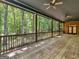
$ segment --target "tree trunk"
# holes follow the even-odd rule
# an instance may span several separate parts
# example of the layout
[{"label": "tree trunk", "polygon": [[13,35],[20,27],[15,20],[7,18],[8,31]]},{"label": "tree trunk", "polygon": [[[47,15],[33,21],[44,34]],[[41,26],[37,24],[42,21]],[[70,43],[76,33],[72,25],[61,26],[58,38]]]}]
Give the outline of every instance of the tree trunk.
[{"label": "tree trunk", "polygon": [[32,30],[35,34],[35,14],[33,14],[32,26]]},{"label": "tree trunk", "polygon": [[[5,11],[4,12],[4,35],[8,35],[8,31],[7,22],[8,10],[8,5],[5,4],[4,7]],[[7,46],[7,37],[4,37],[3,40],[3,45],[6,46]]]},{"label": "tree trunk", "polygon": [[0,36],[2,33],[2,23],[1,14],[1,10],[0,12]]},{"label": "tree trunk", "polygon": [[5,5],[4,8],[5,9],[4,14],[4,35],[7,35],[8,33],[7,21],[8,11],[8,5]]},{"label": "tree trunk", "polygon": [[12,8],[14,19],[14,33],[17,33],[16,28],[16,20],[15,11],[13,7]]},{"label": "tree trunk", "polygon": [[24,11],[22,9],[22,15],[21,26],[21,33],[24,34]]}]

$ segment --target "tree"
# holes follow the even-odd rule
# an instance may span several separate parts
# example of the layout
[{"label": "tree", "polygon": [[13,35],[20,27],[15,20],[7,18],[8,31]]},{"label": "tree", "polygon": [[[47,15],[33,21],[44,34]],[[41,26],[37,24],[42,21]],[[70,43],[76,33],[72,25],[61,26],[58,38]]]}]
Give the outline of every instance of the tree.
[{"label": "tree", "polygon": [[[4,10],[5,8],[4,13],[4,35],[8,35],[8,30],[7,25],[7,21],[8,9],[8,5],[4,4]],[[6,46],[7,44],[7,38],[5,36],[3,39],[3,45]]]},{"label": "tree", "polygon": [[5,11],[4,12],[4,35],[7,35],[8,33],[7,21],[8,9],[8,5],[6,3],[4,6]]},{"label": "tree", "polygon": [[13,6],[12,8],[14,20],[14,33],[18,32],[16,30],[16,17],[15,12],[16,14],[15,9]]},{"label": "tree", "polygon": [[21,11],[22,15],[21,26],[21,31],[23,35],[25,31],[24,30],[24,11],[22,9],[22,13]]}]

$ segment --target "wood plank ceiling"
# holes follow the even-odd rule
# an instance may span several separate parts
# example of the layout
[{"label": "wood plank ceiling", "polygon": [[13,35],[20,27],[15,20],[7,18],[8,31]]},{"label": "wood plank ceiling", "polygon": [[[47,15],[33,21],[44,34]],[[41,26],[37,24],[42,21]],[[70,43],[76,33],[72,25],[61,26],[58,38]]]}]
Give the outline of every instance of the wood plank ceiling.
[{"label": "wood plank ceiling", "polygon": [[[56,6],[58,8],[56,10],[51,7],[51,8],[47,10],[46,8],[47,6],[42,5],[45,3],[49,3],[51,1],[49,0],[17,0],[19,1],[25,4],[27,4],[40,11],[43,12],[48,15],[56,18],[63,21],[69,20],[71,19],[68,19],[65,17],[68,13],[70,17],[71,16],[72,16],[71,20],[79,20],[78,17],[79,19],[79,0],[56,0],[58,1],[62,1],[64,3],[62,5]],[[15,0],[15,1],[16,1],[16,0]]]}]

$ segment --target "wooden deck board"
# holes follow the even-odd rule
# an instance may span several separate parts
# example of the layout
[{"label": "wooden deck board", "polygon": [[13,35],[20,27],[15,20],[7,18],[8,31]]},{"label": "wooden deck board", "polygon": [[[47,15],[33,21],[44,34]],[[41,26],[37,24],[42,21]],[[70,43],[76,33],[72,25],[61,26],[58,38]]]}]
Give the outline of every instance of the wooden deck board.
[{"label": "wooden deck board", "polygon": [[[28,45],[28,50],[25,51],[27,52],[24,52],[23,56],[21,55],[23,58],[23,59],[79,59],[79,37],[76,35],[63,35],[60,37],[50,38],[50,39],[43,41],[41,41],[45,43],[37,47],[35,46],[39,44],[42,42],[35,43],[29,46]],[[23,57],[24,55],[25,54],[26,54],[25,57]],[[29,48],[30,47],[32,48]],[[20,59],[21,59],[21,58],[20,57]]]},{"label": "wooden deck board", "polygon": [[[38,55],[40,53],[44,55],[40,55],[42,56],[38,59],[79,59],[79,37],[75,35],[66,35],[63,37],[59,38],[59,40],[58,40],[54,43],[48,47],[46,48],[48,49],[43,50],[43,53],[39,52]],[[57,37],[57,39],[58,39],[58,38]],[[54,38],[54,40],[55,40],[55,39]]]},{"label": "wooden deck board", "polygon": [[[58,45],[57,47],[59,47],[59,49],[55,53],[60,49],[60,52],[55,57],[53,57],[53,54],[51,55],[52,57],[50,59],[79,59],[79,37],[77,36],[72,35],[65,38],[64,38],[64,41],[62,41],[63,42],[63,44],[62,44],[63,46],[62,47],[59,47],[61,44]],[[64,45],[64,42],[66,42],[66,44]],[[65,39],[67,39],[65,40]],[[67,42],[66,41],[67,41]],[[56,47],[56,46],[55,47]],[[61,49],[62,48],[62,49]]]}]

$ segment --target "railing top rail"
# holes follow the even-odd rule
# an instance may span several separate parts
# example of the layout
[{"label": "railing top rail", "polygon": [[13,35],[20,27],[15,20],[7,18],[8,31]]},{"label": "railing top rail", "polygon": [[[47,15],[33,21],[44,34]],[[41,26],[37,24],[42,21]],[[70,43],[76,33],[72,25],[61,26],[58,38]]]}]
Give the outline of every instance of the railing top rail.
[{"label": "railing top rail", "polygon": [[[21,36],[26,35],[37,34],[35,33],[26,33],[24,34],[17,34],[5,35],[1,35],[0,37],[6,37],[9,36],[7,37],[12,36]],[[41,33],[50,33],[48,32],[38,32],[38,34]]]}]

